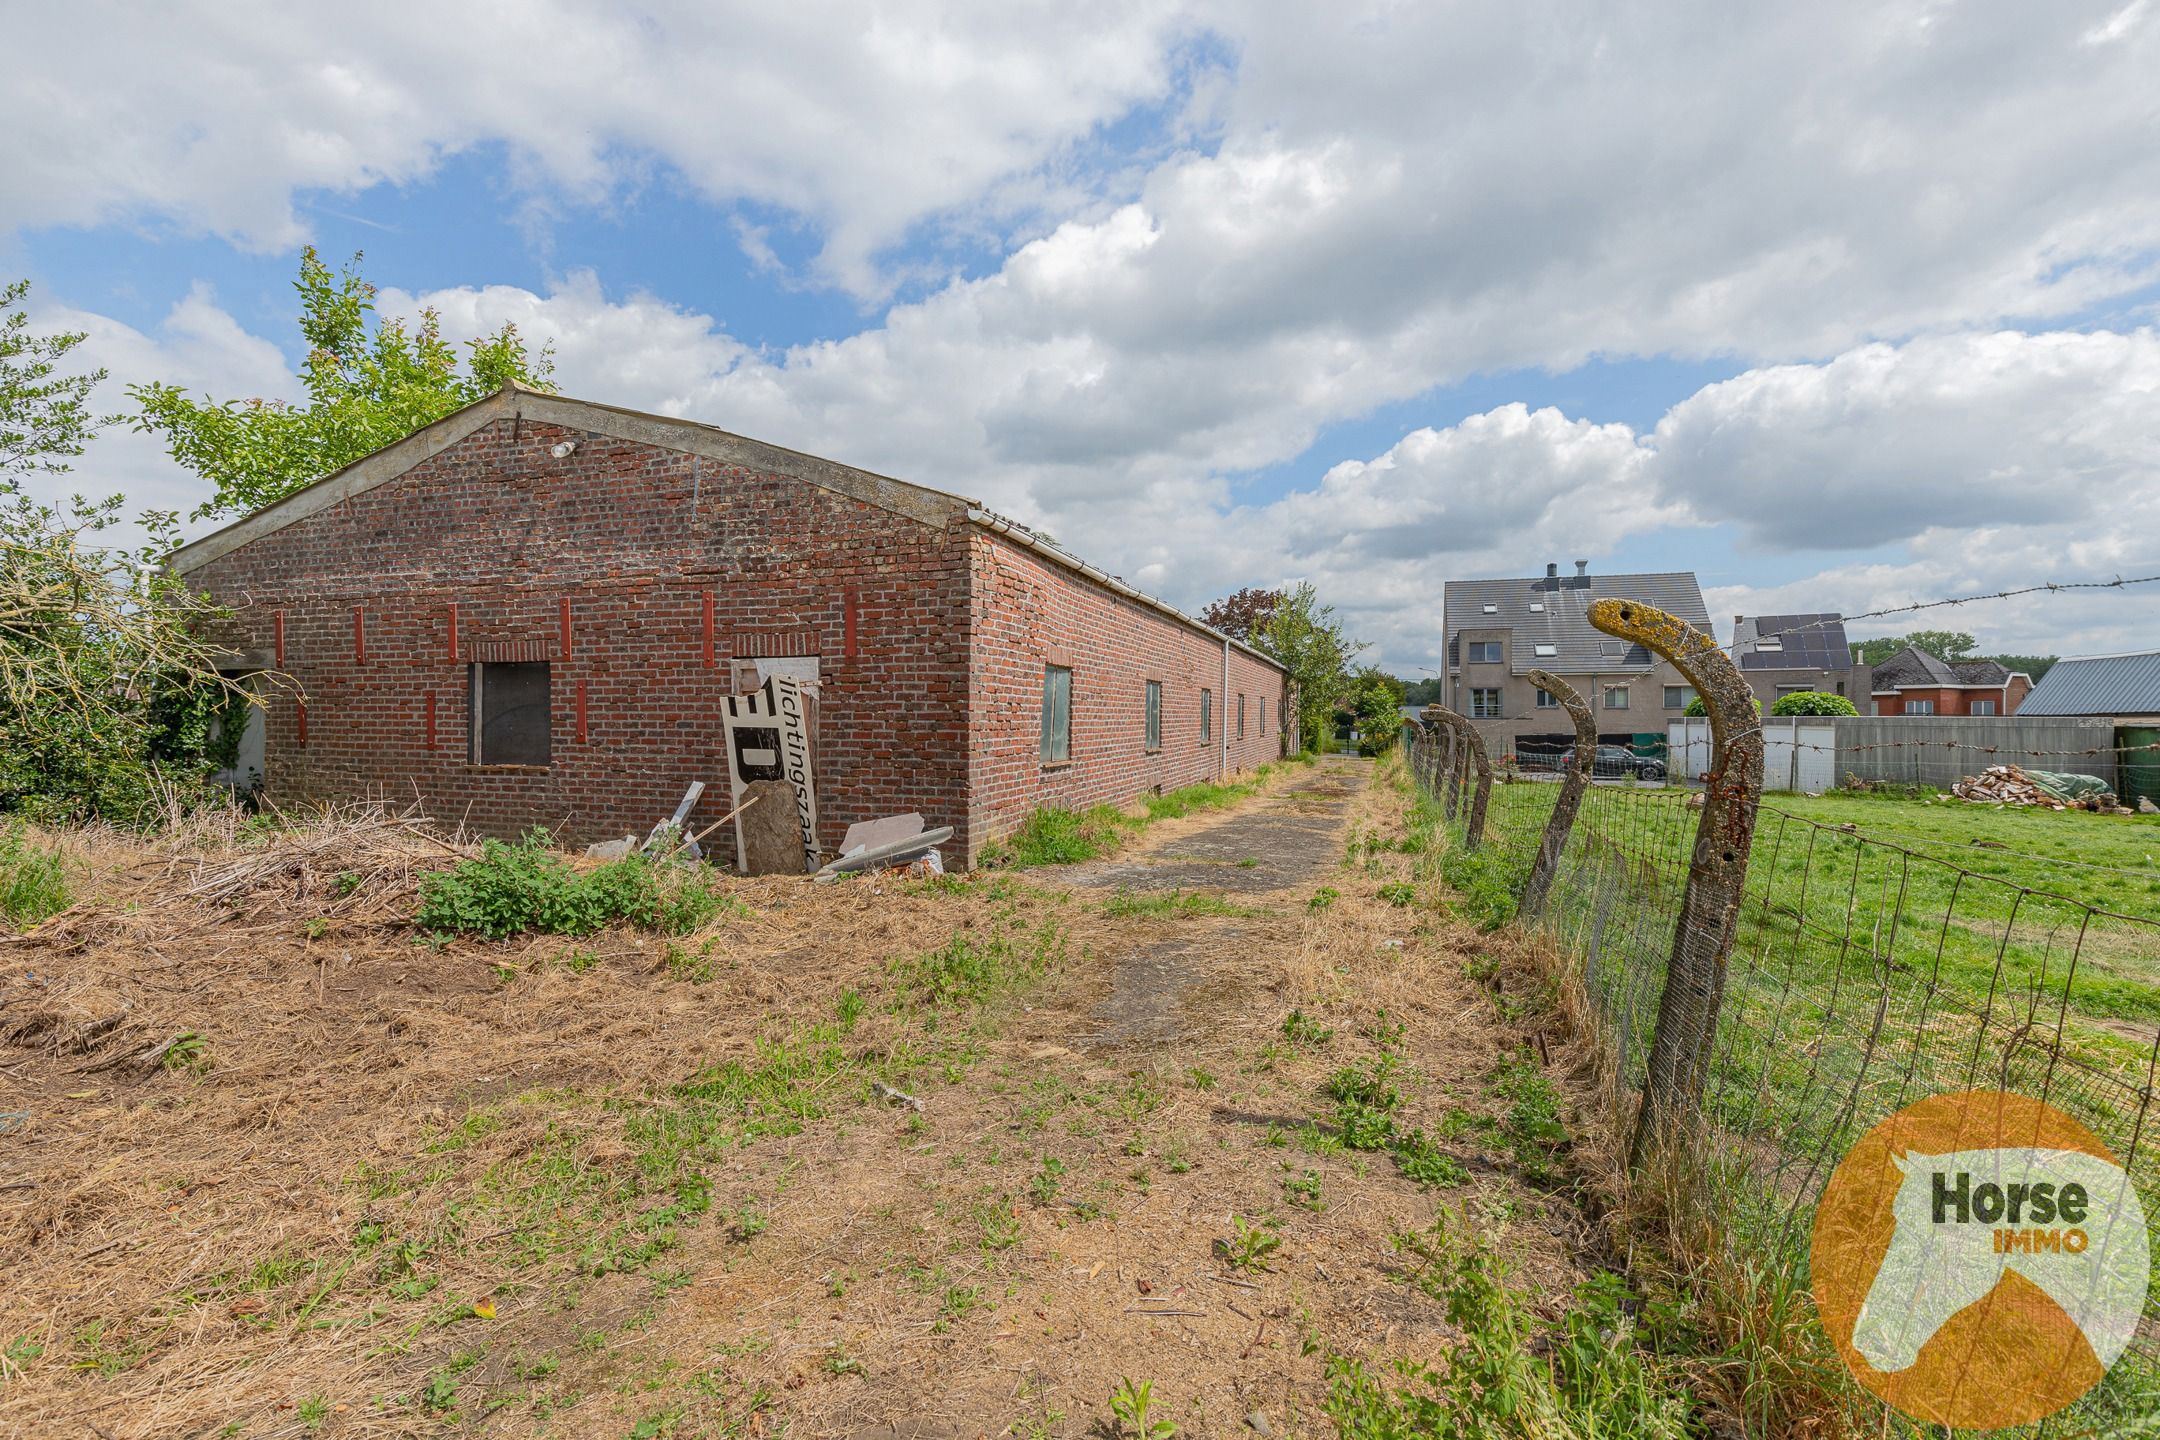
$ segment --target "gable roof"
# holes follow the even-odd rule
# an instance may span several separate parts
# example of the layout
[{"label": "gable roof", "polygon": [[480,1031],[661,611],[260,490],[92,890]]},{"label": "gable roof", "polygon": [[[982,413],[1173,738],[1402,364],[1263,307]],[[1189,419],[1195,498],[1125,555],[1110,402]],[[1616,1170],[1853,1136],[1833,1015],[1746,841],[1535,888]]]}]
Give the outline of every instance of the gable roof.
[{"label": "gable roof", "polygon": [[183,575],[243,546],[397,478],[488,425],[503,419],[522,419],[705,457],[726,464],[794,478],[934,527],[971,523],[1011,540],[1090,581],[1229,645],[1287,675],[1279,661],[1076,557],[1053,542],[963,496],[744,437],[707,424],[527,388],[514,382],[216,531],[176,548],[167,558],[168,567]]},{"label": "gable roof", "polygon": [[2070,658],[2057,661],[2019,704],[2018,715],[2160,715],[2160,650],[2113,655]]},{"label": "gable roof", "polygon": [[[1710,635],[1711,625],[1696,578],[1690,571],[1636,574],[1555,576],[1446,582],[1443,591],[1443,615],[1450,670],[1460,665],[1459,636],[1464,629],[1505,629],[1513,632],[1508,663],[1512,674],[1539,667],[1557,674],[1647,672],[1658,660],[1643,646],[1608,636],[1591,625],[1586,615],[1591,602],[1600,598],[1629,598],[1669,612]],[[1552,655],[1538,655],[1540,645],[1553,647]]]},{"label": "gable roof", "polygon": [[1999,686],[2007,682],[2011,673],[1997,661],[1978,659],[1949,662],[1919,648],[1908,646],[1872,667],[1873,690],[1885,692],[1903,687],[1946,687]]},{"label": "gable roof", "polygon": [[214,532],[177,548],[167,559],[173,570],[184,574],[250,542],[395,479],[494,421],[522,419],[698,455],[723,463],[788,476],[933,525],[951,524],[977,503],[967,498],[743,437],[713,426],[530,389],[512,383]]},{"label": "gable roof", "polygon": [[[1851,669],[1854,665],[1841,614],[1836,611],[1736,617],[1733,652],[1741,670],[1801,669],[1826,671]],[[1763,641],[1777,641],[1771,648],[1764,648]]]}]

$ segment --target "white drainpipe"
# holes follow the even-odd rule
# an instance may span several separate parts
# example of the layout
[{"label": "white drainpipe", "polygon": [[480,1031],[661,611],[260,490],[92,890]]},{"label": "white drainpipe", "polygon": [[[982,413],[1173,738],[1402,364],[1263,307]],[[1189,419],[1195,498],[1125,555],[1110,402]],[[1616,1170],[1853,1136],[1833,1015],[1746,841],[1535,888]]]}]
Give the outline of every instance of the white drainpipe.
[{"label": "white drainpipe", "polygon": [[1230,699],[1230,639],[1226,636],[1223,641],[1223,680],[1222,684],[1223,712],[1221,718],[1221,761],[1220,778],[1227,779],[1229,771],[1228,756]]}]

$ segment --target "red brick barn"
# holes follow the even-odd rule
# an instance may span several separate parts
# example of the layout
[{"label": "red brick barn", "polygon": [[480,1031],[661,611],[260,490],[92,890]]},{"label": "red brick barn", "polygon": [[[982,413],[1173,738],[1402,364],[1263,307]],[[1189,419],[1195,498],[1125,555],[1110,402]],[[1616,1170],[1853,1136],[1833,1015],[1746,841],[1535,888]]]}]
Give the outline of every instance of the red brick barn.
[{"label": "red brick barn", "polygon": [[1037,806],[1114,802],[1250,768],[1283,752],[1289,683],[1278,665],[968,500],[683,421],[508,387],[174,554],[173,568],[231,609],[236,666],[284,672],[298,688],[270,687],[257,764],[266,794],[282,803],[370,796],[419,800],[438,818],[502,836],[543,824],[576,841],[645,832],[699,778],[710,786],[692,825],[724,815],[729,791],[721,712],[745,661],[818,680],[816,765],[821,839],[829,854],[849,822],[912,810],[957,832],[948,854],[967,863]]}]

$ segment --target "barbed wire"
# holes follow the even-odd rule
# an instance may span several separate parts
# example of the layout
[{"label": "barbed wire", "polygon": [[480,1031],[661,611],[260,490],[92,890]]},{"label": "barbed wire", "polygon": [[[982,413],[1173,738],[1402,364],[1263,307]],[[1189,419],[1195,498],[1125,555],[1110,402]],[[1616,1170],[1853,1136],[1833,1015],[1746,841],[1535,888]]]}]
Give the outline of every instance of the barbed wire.
[{"label": "barbed wire", "polygon": [[1776,632],[1779,636],[1856,621],[2009,598],[2032,594],[2094,589],[2122,589],[2130,586],[2160,582],[2160,574],[2129,578],[2118,577],[2105,581],[2044,582],[2033,585],[1974,595],[1948,598],[1829,618],[1788,627]]}]

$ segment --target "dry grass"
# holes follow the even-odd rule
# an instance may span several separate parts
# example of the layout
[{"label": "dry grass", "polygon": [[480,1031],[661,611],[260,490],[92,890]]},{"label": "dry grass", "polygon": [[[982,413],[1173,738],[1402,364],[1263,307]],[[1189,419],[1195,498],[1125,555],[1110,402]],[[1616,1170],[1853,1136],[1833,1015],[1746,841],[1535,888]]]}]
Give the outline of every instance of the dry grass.
[{"label": "dry grass", "polygon": [[[1077,1435],[1102,1419],[1119,1375],[1155,1380],[1157,1410],[1192,1434],[1229,1434],[1260,1410],[1278,1435],[1317,1431],[1326,1352],[1436,1360],[1454,1341],[1439,1303],[1401,1282],[1389,1235],[1426,1225],[1442,1198],[1485,1222],[1539,1294],[1564,1295],[1593,1236],[1570,1193],[1532,1182],[1495,1134],[1495,1066],[1527,1047],[1565,1069],[1569,1050],[1464,974],[1480,940],[1432,906],[1389,903],[1379,889],[1412,880],[1408,856],[1343,840],[1401,835],[1402,797],[1339,762],[1281,779],[1237,812],[1340,815],[1322,873],[1292,888],[1236,894],[1233,913],[1111,913],[1110,891],[1006,878],[938,884],[731,881],[748,910],[680,942],[612,930],[591,940],[428,944],[405,924],[415,877],[459,847],[391,813],[326,818],[289,836],[197,835],[140,847],[110,835],[78,842],[92,900],[0,951],[0,1107],[31,1116],[0,1152],[0,1243],[15,1260],[0,1306],[0,1432],[49,1434],[63,1421],[111,1436],[505,1434]],[[1439,1137],[1470,1178],[1444,1193],[1412,1184],[1384,1153],[1342,1148],[1322,1082],[1385,1045],[1402,1054],[1400,1123]],[[1223,1258],[1239,1216],[1281,1246],[1246,1270]],[[1226,820],[1221,813],[1161,822],[1130,850],[1140,855]],[[91,1068],[179,1035],[200,1037],[178,1061]],[[1283,1033],[1292,1008],[1313,1022],[1300,1042]],[[921,1111],[881,1101],[877,1085],[918,1098]]]}]

